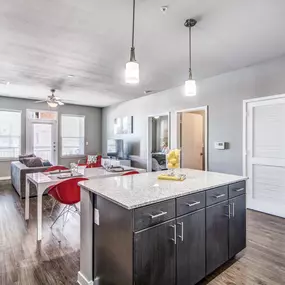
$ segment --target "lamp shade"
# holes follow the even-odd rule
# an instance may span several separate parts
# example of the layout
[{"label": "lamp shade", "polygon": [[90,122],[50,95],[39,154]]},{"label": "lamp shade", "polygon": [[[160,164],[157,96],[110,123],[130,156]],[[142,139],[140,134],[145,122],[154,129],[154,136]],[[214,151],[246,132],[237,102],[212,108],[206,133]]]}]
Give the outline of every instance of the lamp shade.
[{"label": "lamp shade", "polygon": [[191,79],[190,79],[186,81],[185,82],[185,95],[188,96],[196,96],[196,81]]},{"label": "lamp shade", "polygon": [[49,102],[48,100],[47,104],[52,108],[56,108],[58,105],[58,103],[56,102],[49,101],[51,102]]},{"label": "lamp shade", "polygon": [[126,83],[131,84],[135,84],[139,83],[139,65],[138,63],[134,61],[131,61],[126,64],[125,77],[125,79]]}]

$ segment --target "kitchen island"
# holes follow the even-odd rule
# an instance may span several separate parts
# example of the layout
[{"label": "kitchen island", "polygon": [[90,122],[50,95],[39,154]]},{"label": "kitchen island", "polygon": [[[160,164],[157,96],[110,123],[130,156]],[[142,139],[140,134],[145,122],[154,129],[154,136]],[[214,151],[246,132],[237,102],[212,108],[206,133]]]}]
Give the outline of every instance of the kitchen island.
[{"label": "kitchen island", "polygon": [[186,174],[186,178],[183,182],[177,181],[157,180],[158,175],[162,172],[145,173],[137,175],[93,180],[81,182],[81,230],[80,271],[78,275],[78,283],[82,285],[89,284],[112,285],[194,285],[245,248],[246,244],[246,209],[245,198],[246,194],[245,177],[186,169],[178,169],[176,173]]}]

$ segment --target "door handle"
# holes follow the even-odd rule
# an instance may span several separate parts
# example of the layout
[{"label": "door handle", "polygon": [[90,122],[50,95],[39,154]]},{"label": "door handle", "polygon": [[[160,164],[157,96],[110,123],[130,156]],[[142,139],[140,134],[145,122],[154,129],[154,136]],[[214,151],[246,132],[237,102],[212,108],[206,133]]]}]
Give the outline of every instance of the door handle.
[{"label": "door handle", "polygon": [[163,212],[163,211],[155,215],[149,214],[149,215],[151,219],[155,219],[163,216],[167,214],[167,212]]},{"label": "door handle", "polygon": [[218,199],[224,197],[225,195],[226,194],[221,194],[219,195],[215,195],[214,198]]},{"label": "door handle", "polygon": [[174,232],[174,238],[171,238],[172,242],[173,240],[175,245],[177,244],[177,230],[176,225],[172,225],[169,227],[173,228]]},{"label": "door handle", "polygon": [[231,204],[229,204],[224,207],[228,207],[227,208],[228,213],[224,215],[227,217],[228,217],[229,220],[231,217]]},{"label": "door handle", "polygon": [[235,204],[233,201],[232,206],[232,217],[235,217]]},{"label": "door handle", "polygon": [[202,202],[198,201],[196,202],[190,203],[186,203],[187,206],[192,207],[200,204]]},{"label": "door handle", "polygon": [[181,226],[181,235],[178,235],[178,236],[181,240],[183,243],[184,239],[184,223],[182,222],[177,224]]}]

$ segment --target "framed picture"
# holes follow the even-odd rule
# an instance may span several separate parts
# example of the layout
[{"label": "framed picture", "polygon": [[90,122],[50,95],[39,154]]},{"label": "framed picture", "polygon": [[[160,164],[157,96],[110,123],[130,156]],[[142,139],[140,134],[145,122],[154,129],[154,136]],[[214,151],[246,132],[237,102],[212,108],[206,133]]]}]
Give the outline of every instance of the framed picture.
[{"label": "framed picture", "polygon": [[132,134],[133,132],[133,116],[127,116],[123,117],[115,118],[114,123],[114,134]]}]

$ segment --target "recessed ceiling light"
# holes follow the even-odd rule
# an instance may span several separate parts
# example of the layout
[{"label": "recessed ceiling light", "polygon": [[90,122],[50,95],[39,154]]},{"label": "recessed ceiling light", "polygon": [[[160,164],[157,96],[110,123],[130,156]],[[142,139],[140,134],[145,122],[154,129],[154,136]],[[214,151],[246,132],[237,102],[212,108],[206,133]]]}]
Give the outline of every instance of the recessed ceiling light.
[{"label": "recessed ceiling light", "polygon": [[8,81],[7,80],[6,85],[10,85],[10,82]]},{"label": "recessed ceiling light", "polygon": [[68,75],[68,78],[73,78],[75,76],[71,74],[72,75]]}]

